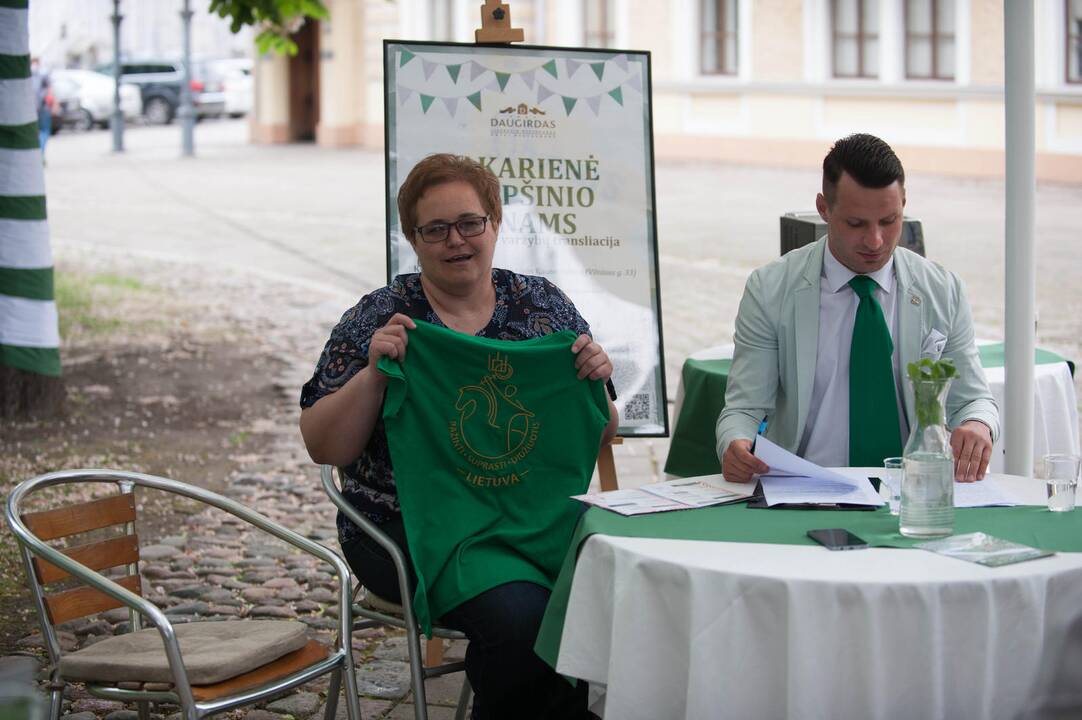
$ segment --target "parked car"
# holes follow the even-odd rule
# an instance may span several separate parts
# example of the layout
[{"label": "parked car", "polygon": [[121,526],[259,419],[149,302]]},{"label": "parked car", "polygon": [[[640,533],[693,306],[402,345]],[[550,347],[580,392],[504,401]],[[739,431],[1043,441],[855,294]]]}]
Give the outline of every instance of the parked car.
[{"label": "parked car", "polygon": [[[111,78],[88,70],[54,70],[50,75],[51,84],[62,125],[88,131],[96,125],[104,127],[109,125],[113,111],[115,81]],[[134,119],[140,115],[142,105],[139,89],[132,84],[120,83],[120,108],[126,120]]]},{"label": "parked car", "polygon": [[[142,113],[150,124],[170,124],[175,117],[180,105],[183,80],[183,66],[179,61],[143,60],[124,61],[121,66],[121,82],[134,84],[140,88],[142,101]],[[219,116],[224,110],[224,100],[219,90],[207,89],[199,63],[193,63],[190,87],[196,118]],[[112,76],[113,65],[107,64],[98,67],[97,71]]]},{"label": "parked car", "polygon": [[224,99],[224,111],[228,116],[236,118],[248,114],[251,110],[253,102],[253,82],[252,73],[253,65],[251,60],[246,58],[238,58],[215,61],[213,65],[217,73],[221,76]]}]

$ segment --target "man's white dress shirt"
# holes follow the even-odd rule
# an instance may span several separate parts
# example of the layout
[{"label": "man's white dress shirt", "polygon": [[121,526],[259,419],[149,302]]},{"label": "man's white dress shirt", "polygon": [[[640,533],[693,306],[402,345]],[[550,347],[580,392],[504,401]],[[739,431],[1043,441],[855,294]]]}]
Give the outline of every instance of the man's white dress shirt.
[{"label": "man's white dress shirt", "polygon": [[[827,243],[821,276],[818,344],[814,382],[806,425],[798,450],[800,456],[822,467],[849,466],[849,374],[851,341],[859,299],[848,283],[856,274],[836,259]],[[896,335],[897,319],[897,296],[893,254],[885,266],[868,275],[876,282],[875,296],[881,307],[893,341]],[[894,373],[896,402],[903,448],[909,434],[909,427],[904,408],[898,346],[895,341],[892,360]]]}]

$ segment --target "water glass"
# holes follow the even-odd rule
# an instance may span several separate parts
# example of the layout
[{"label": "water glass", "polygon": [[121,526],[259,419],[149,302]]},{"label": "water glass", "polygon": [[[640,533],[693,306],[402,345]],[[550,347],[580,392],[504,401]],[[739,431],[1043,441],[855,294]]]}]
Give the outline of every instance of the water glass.
[{"label": "water glass", "polygon": [[1074,509],[1076,492],[1082,460],[1078,455],[1050,454],[1043,457],[1044,477],[1046,482],[1048,510],[1055,512],[1066,512]]},{"label": "water glass", "polygon": [[904,475],[904,465],[902,457],[892,457],[883,459],[884,471],[881,486],[881,494],[886,492],[890,514],[897,516],[900,512],[901,490]]}]

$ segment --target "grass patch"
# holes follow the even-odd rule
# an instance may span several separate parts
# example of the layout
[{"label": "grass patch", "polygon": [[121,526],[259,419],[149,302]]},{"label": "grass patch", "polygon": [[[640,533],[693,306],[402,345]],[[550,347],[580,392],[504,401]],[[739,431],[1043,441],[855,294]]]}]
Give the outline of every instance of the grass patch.
[{"label": "grass patch", "polygon": [[62,338],[69,338],[73,336],[100,337],[115,333],[129,324],[113,310],[125,296],[145,292],[149,289],[138,279],[110,273],[83,275],[57,271],[55,275],[55,297],[59,319],[59,330]]}]

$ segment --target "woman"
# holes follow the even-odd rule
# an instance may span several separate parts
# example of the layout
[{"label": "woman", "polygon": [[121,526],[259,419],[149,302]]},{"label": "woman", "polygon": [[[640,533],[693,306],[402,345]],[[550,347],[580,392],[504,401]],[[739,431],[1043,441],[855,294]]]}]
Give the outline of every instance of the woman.
[{"label": "woman", "polygon": [[[499,180],[477,161],[441,153],[422,160],[410,173],[397,195],[401,224],[419,259],[421,273],[396,276],[390,285],[368,295],[345,314],[327,342],[314,375],[302,389],[301,432],[313,461],[342,467],[345,497],[405,550],[407,546],[380,409],[387,380],[375,369],[379,358],[404,359],[415,317],[470,335],[519,341],[568,329],[579,335],[571,349],[578,377],[609,382],[613,367],[605,351],[590,337],[589,326],[559,289],[544,279],[491,267],[502,215]],[[442,623],[463,630],[470,639],[466,659],[467,674],[475,691],[474,718],[587,718],[584,682],[576,690],[539,659],[531,650],[550,592],[529,582],[509,582],[482,593],[444,615]],[[340,542],[347,560],[366,589],[392,601],[400,601],[394,567],[387,553],[340,514],[338,520]],[[618,415],[609,397],[610,420],[601,442],[608,442],[615,434]]]}]

